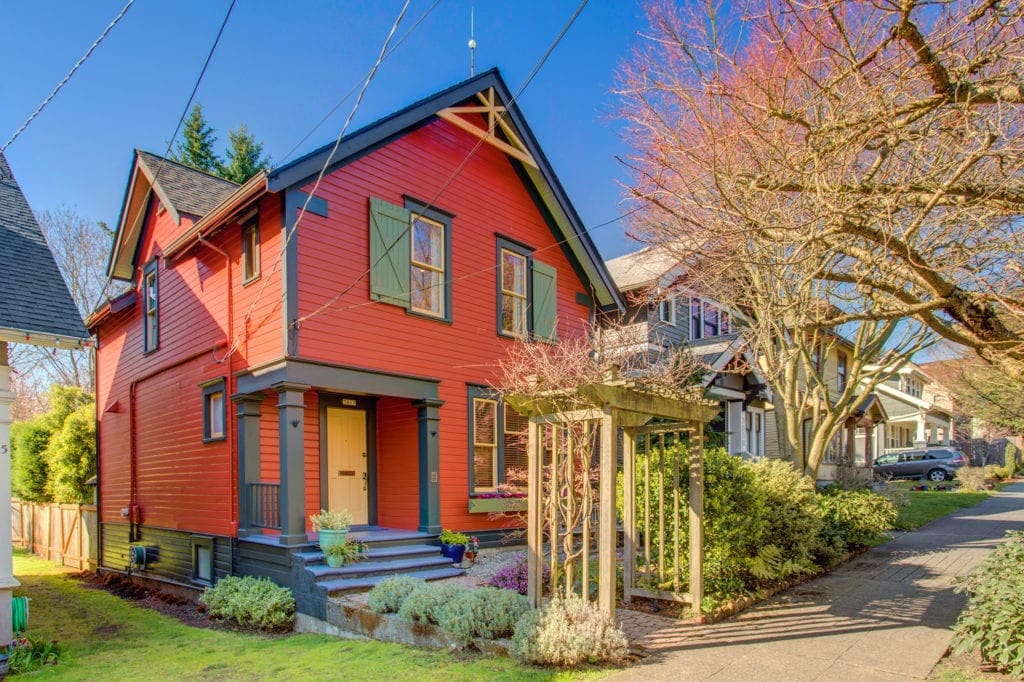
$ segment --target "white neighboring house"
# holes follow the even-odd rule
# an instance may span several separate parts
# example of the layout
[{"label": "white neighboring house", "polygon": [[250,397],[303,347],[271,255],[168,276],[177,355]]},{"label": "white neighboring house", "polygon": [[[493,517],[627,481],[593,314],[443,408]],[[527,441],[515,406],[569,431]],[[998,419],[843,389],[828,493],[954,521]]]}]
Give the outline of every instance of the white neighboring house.
[{"label": "white neighboring house", "polygon": [[77,348],[89,342],[89,336],[31,209],[4,156],[0,152],[0,646],[5,647],[13,640],[11,591],[20,583],[13,577],[11,543],[12,537],[9,440],[10,408],[15,396],[9,389],[8,342],[22,343],[59,348]]},{"label": "white neighboring house", "polygon": [[[881,401],[888,416],[888,421],[879,437],[877,452],[926,447],[930,445],[950,445],[953,438],[953,426],[952,401],[946,390],[916,364],[908,362],[888,379],[877,386],[875,390]],[[881,367],[870,367],[867,369],[881,369]]]},{"label": "white neighboring house", "polygon": [[714,301],[691,294],[678,285],[686,271],[668,252],[654,247],[648,248],[610,260],[605,264],[628,305],[621,322],[620,337],[615,344],[622,353],[646,353],[654,360],[669,347],[687,346],[709,371],[702,379],[706,397],[719,402],[721,410],[718,418],[708,426],[710,431],[721,433],[730,454],[757,457],[765,455],[766,409],[770,404],[770,393],[741,334],[732,329],[730,312]]}]

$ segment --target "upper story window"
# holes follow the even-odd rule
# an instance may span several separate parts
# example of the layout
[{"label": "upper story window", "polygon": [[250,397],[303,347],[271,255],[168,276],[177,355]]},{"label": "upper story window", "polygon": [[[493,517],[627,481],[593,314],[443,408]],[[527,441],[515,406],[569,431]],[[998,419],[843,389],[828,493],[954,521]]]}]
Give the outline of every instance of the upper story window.
[{"label": "upper story window", "polygon": [[534,259],[530,248],[499,236],[497,247],[498,270],[497,281],[497,326],[499,335],[520,338],[529,338],[554,342],[557,338],[557,273],[554,267]]},{"label": "upper story window", "polygon": [[412,214],[411,223],[410,307],[415,311],[437,317],[445,317],[445,225],[420,215]]},{"label": "upper story window", "polygon": [[664,323],[674,326],[676,325],[676,296],[670,296],[658,302],[659,304],[659,320]]},{"label": "upper story window", "polygon": [[241,234],[242,252],[241,262],[242,266],[242,280],[244,285],[260,277],[260,241],[258,221],[255,219],[243,225]]},{"label": "upper story window", "polygon": [[144,303],[143,338],[144,352],[149,352],[157,349],[159,340],[158,270],[158,262],[155,258],[143,268],[143,295]]},{"label": "upper story window", "polygon": [[226,439],[226,405],[225,380],[221,378],[202,385],[203,393],[203,438],[204,442]]},{"label": "upper story window", "polygon": [[528,333],[527,315],[528,305],[528,291],[527,278],[529,263],[528,256],[501,247],[500,254],[500,284],[501,288],[500,317],[500,327],[503,334],[524,338]]},{"label": "upper story window", "polygon": [[923,389],[923,382],[920,381],[909,376],[901,376],[900,381],[900,389],[905,393],[918,398],[922,397]]},{"label": "upper story window", "polygon": [[730,321],[728,313],[719,306],[698,298],[690,298],[690,334],[691,340],[714,337],[730,333]]},{"label": "upper story window", "polygon": [[371,196],[369,210],[370,254],[370,294],[372,299],[401,306],[410,312],[447,321],[451,320],[451,282],[448,276],[452,216],[408,198],[405,206],[394,205]]}]

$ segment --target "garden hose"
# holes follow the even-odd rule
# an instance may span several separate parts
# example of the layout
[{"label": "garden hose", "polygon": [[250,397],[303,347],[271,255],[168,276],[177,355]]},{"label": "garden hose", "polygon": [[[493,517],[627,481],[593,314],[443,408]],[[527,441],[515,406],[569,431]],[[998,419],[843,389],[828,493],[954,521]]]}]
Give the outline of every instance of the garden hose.
[{"label": "garden hose", "polygon": [[28,598],[23,596],[12,598],[12,630],[17,633],[26,632],[29,612]]}]

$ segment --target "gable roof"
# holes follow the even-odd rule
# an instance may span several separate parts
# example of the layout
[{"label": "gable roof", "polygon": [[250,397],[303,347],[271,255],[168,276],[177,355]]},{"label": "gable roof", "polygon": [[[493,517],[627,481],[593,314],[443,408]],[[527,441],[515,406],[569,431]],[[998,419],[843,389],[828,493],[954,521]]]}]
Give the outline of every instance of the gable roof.
[{"label": "gable roof", "polygon": [[328,174],[379,146],[436,119],[444,109],[458,105],[493,87],[497,101],[506,107],[505,118],[536,165],[521,162],[514,154],[509,154],[509,160],[527,186],[581,279],[593,287],[597,305],[604,308],[623,308],[623,301],[598,251],[546,158],[497,69],[491,69],[418,101],[388,116],[346,135],[333,153],[333,142],[271,172],[268,177],[268,188],[274,192],[303,186],[311,182],[326,164]]},{"label": "gable roof", "polygon": [[655,286],[667,273],[680,266],[679,259],[663,248],[652,246],[607,261],[606,265],[617,286],[623,291],[628,291],[637,288]]},{"label": "gable roof", "polygon": [[181,224],[182,214],[199,219],[221,204],[239,188],[238,184],[136,148],[115,236],[107,271],[109,277],[126,280],[131,279],[134,273],[134,258],[144,218],[151,194],[155,193],[177,224]]},{"label": "gable roof", "polygon": [[89,336],[36,219],[4,156],[0,152],[0,254],[4,254],[0,261],[0,340],[43,345],[76,346],[88,340]]}]

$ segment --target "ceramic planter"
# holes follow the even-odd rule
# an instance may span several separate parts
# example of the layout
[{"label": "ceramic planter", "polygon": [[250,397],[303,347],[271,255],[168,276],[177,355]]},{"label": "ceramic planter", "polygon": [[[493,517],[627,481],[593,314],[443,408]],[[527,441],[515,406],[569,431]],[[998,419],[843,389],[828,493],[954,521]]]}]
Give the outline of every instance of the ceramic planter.
[{"label": "ceramic planter", "polygon": [[466,547],[465,545],[450,545],[441,543],[441,551],[442,555],[451,559],[452,559],[453,563],[461,564]]},{"label": "ceramic planter", "polygon": [[336,545],[344,544],[346,540],[348,529],[336,529],[332,530],[322,529],[318,531],[318,542],[321,549],[325,551],[328,547]]}]

